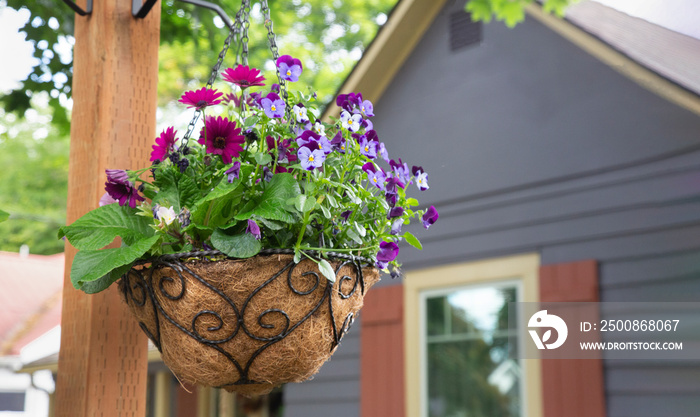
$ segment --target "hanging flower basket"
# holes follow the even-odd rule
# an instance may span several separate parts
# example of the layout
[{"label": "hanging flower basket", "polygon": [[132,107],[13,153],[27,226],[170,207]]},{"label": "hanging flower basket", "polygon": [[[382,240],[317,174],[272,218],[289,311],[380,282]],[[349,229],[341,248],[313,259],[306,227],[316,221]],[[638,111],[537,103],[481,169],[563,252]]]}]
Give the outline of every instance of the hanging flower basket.
[{"label": "hanging flower basket", "polygon": [[[373,105],[359,93],[339,94],[335,103],[342,108],[339,120],[321,121],[315,94],[287,90],[287,83],[298,81],[304,70],[301,61],[288,55],[278,56],[266,1],[261,2],[279,82],[262,91],[266,81],[259,70],[247,66],[247,21],[249,0],[244,0],[235,23],[205,88],[184,93],[179,101],[195,111],[181,140],[174,126],[164,130],[155,140],[149,166],[138,171],[106,170],[106,192],[98,207],[58,232],[78,249],[70,271],[73,285],[87,293],[101,292],[119,279],[123,296],[142,328],[160,350],[164,361],[182,381],[236,391],[248,395],[263,393],[282,383],[307,379],[330,357],[361,307],[364,294],[379,278],[380,270],[399,276],[398,245],[401,240],[421,250],[419,239],[402,227],[417,219],[427,229],[439,218],[434,206],[420,209],[418,200],[408,196],[411,183],[421,192],[429,189],[425,169],[391,158],[372,125]],[[228,94],[212,88],[232,39],[241,43],[240,65],[222,71]],[[121,247],[103,249],[120,236]],[[201,116],[198,140],[190,141]]]},{"label": "hanging flower basket", "polygon": [[142,328],[161,352],[163,361],[181,381],[207,386],[219,387],[246,395],[265,394],[283,383],[304,381],[313,375],[332,354],[349,328],[362,305],[364,293],[379,279],[378,269],[371,267],[362,267],[359,260],[335,258],[331,263],[338,278],[334,284],[324,278],[313,261],[307,259],[295,264],[291,254],[260,255],[246,260],[226,259],[211,261],[212,255],[221,257],[219,252],[200,252],[175,256],[163,256],[148,267],[135,267],[121,279],[120,288],[126,302]]}]

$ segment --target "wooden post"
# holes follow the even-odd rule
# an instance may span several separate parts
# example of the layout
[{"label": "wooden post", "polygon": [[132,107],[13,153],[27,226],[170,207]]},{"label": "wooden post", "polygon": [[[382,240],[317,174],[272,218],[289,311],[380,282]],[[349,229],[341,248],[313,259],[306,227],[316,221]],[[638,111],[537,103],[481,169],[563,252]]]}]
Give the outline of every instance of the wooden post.
[{"label": "wooden post", "polygon": [[[75,32],[73,94],[67,220],[69,224],[88,211],[97,207],[104,190],[105,168],[138,169],[148,164],[150,147],[155,137],[155,119],[157,99],[158,53],[160,26],[160,2],[156,4],[145,19],[135,19],[131,13],[132,0],[94,0],[92,15],[75,17]],[[56,417],[126,416],[143,417],[146,411],[147,353],[147,340],[134,319],[130,318],[114,287],[97,295],[88,296],[72,288],[68,274],[76,250],[67,243],[65,282],[63,296],[62,331],[56,394]],[[85,0],[79,1],[79,5],[85,8]]]}]

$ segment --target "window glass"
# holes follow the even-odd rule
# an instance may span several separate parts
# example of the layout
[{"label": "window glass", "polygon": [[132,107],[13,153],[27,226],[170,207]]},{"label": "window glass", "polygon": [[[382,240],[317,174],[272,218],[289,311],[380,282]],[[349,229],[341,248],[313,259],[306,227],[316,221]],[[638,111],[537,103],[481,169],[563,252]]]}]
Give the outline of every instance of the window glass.
[{"label": "window glass", "polygon": [[445,293],[425,297],[427,357],[427,417],[521,417],[520,386],[522,377],[515,347],[508,344],[508,337],[517,330],[508,328],[508,302],[516,301],[517,294],[515,285],[487,287],[468,287]]}]

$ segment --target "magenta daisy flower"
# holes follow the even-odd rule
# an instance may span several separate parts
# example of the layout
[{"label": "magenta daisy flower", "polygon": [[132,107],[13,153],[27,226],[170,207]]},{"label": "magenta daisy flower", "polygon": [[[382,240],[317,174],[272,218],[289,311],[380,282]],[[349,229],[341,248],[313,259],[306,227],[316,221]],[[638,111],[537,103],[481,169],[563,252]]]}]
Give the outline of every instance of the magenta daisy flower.
[{"label": "magenta daisy flower", "polygon": [[144,201],[145,199],[139,195],[137,190],[134,186],[133,182],[129,181],[128,174],[123,170],[117,170],[107,169],[106,172],[108,181],[105,184],[105,189],[110,196],[119,203],[120,207],[128,203],[131,208],[135,208],[137,201]]},{"label": "magenta daisy flower", "polygon": [[236,127],[236,123],[219,116],[220,117],[206,117],[205,128],[202,128],[198,142],[206,146],[206,152],[214,154],[221,155],[222,159],[225,164],[230,164],[233,157],[238,157],[243,148],[243,144],[245,141],[245,137],[240,135],[241,129]]},{"label": "magenta daisy flower", "polygon": [[206,107],[218,104],[222,102],[221,96],[224,94],[216,90],[204,87],[202,89],[194,91],[188,91],[183,94],[180,99],[179,102],[188,106],[188,108],[196,108],[200,110]]},{"label": "magenta daisy flower", "polygon": [[169,127],[162,132],[158,138],[156,138],[156,145],[152,146],[153,150],[151,156],[150,161],[164,161],[170,153],[174,151],[175,140],[177,140],[175,136],[177,132],[175,131],[173,127]]},{"label": "magenta daisy flower", "polygon": [[261,82],[266,79],[260,75],[260,70],[243,65],[239,65],[235,68],[227,68],[222,74],[222,78],[226,81],[237,85],[242,89],[254,86],[264,86],[265,84]]}]

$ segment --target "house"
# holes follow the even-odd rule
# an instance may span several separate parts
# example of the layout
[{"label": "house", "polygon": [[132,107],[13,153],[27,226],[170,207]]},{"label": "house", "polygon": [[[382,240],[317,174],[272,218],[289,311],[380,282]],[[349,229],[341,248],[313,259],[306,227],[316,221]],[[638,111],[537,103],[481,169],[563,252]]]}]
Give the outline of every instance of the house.
[{"label": "house", "polygon": [[[425,246],[423,252],[401,246],[405,278],[384,280],[369,292],[360,318],[336,354],[312,381],[284,387],[285,416],[400,417],[474,416],[621,417],[695,416],[700,406],[700,367],[696,361],[608,360],[517,360],[503,347],[505,339],[516,332],[498,318],[507,301],[697,301],[700,297],[700,97],[700,41],[589,1],[572,8],[566,21],[544,14],[538,5],[529,6],[526,21],[512,30],[499,23],[473,24],[463,10],[464,1],[402,0],[339,92],[360,92],[375,105],[374,125],[391,156],[426,168],[432,188],[419,196],[422,204],[437,206],[441,217],[428,233],[414,229]],[[325,116],[338,115],[338,109],[329,108]]]},{"label": "house", "polygon": [[0,416],[28,417],[49,415],[50,397],[54,388],[54,380],[51,372],[46,370],[28,373],[17,372],[25,365],[46,357],[57,357],[60,340],[61,299],[63,283],[64,259],[63,254],[47,256],[0,252],[0,304],[2,312],[0,316]]}]

